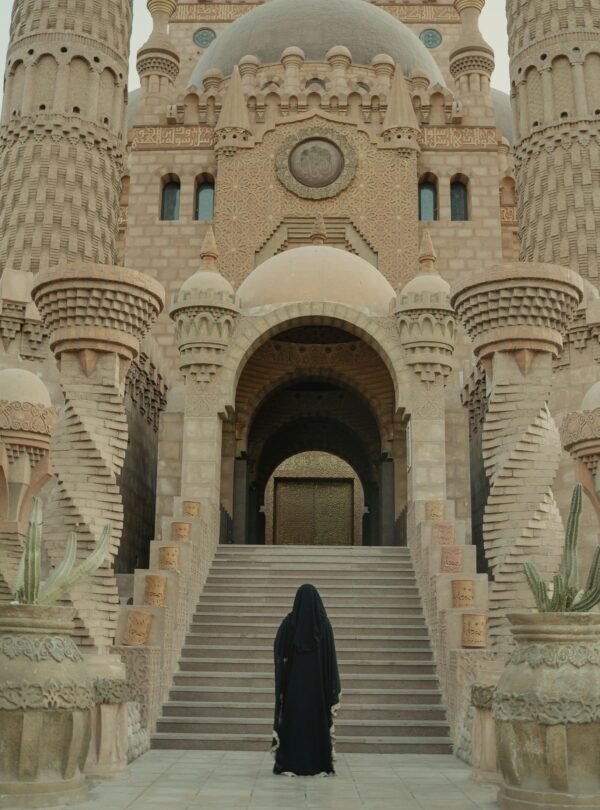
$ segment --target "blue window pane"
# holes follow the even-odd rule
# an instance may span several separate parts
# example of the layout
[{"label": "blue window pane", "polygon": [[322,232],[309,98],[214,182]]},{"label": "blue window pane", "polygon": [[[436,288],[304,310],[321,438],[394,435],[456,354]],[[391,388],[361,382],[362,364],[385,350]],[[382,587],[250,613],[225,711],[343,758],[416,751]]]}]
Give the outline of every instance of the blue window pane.
[{"label": "blue window pane", "polygon": [[197,191],[196,208],[196,220],[212,220],[214,217],[214,185],[210,182],[205,182],[198,185]]},{"label": "blue window pane", "polygon": [[437,220],[438,216],[437,211],[437,189],[435,183],[429,182],[422,182],[419,187],[419,219],[422,221],[430,221]]},{"label": "blue window pane", "polygon": [[458,180],[451,183],[450,195],[451,193],[451,221],[466,221],[469,219],[468,204],[468,191],[466,185]]},{"label": "blue window pane", "polygon": [[173,181],[166,184],[163,189],[161,212],[161,219],[168,221],[179,220],[180,194],[180,183]]}]

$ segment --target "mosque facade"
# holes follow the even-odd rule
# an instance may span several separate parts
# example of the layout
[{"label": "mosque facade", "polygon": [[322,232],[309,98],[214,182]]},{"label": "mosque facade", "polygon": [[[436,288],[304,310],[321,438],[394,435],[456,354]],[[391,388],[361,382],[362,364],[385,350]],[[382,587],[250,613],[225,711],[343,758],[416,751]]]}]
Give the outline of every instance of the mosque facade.
[{"label": "mosque facade", "polygon": [[[129,751],[144,750],[171,687],[182,646],[217,550],[223,545],[409,548],[456,750],[470,756],[471,684],[493,682],[511,644],[506,614],[532,605],[521,567],[529,559],[550,575],[561,553],[564,516],[574,482],[584,482],[583,558],[597,544],[597,465],[600,454],[599,348],[600,118],[600,10],[595,0],[508,0],[511,96],[490,87],[495,55],[478,30],[484,0],[438,0],[412,3],[357,0],[271,0],[267,2],[147,0],[154,30],[136,55],[141,88],[127,93],[132,0],[14,0],[0,130],[0,531],[0,599],[8,599],[34,494],[44,497],[48,563],[56,563],[67,532],[76,526],[86,550],[92,549],[107,519],[115,525],[113,546],[105,565],[72,594],[78,643],[96,662],[106,681],[126,677],[133,689],[128,716]],[[121,658],[117,676],[106,663]]]}]

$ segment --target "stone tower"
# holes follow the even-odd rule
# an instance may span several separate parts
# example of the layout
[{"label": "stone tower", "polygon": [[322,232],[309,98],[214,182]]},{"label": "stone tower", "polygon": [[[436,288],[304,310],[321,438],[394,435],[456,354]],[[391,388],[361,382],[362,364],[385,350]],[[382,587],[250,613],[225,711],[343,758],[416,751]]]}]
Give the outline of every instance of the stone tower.
[{"label": "stone tower", "polygon": [[551,262],[571,266],[597,286],[600,280],[598,231],[600,226],[600,8],[595,0],[582,0],[574,4],[561,0],[507,0],[512,96],[515,125],[515,153],[522,260]]},{"label": "stone tower", "polygon": [[117,229],[119,192],[125,143],[128,63],[133,0],[82,0],[68,4],[58,0],[15,0],[12,13],[3,108],[0,123],[0,274],[7,268],[37,272],[61,261],[113,263]]}]

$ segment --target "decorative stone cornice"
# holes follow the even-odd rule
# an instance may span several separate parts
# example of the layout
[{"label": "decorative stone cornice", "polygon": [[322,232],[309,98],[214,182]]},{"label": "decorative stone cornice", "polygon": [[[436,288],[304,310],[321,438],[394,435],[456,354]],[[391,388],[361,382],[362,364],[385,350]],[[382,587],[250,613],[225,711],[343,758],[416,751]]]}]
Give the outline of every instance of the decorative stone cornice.
[{"label": "decorative stone cornice", "polygon": [[513,721],[549,725],[586,724],[600,722],[600,696],[584,692],[579,693],[575,688],[569,692],[569,696],[545,693],[541,690],[524,693],[514,693],[496,690],[493,702],[493,716],[496,721],[507,722]]},{"label": "decorative stone cornice", "polygon": [[49,680],[42,684],[24,681],[14,682],[0,682],[0,710],[16,711],[21,710],[70,710],[77,709],[82,710],[91,709],[95,704],[94,691],[92,682]]},{"label": "decorative stone cornice", "polygon": [[46,636],[39,638],[32,636],[12,635],[0,636],[0,655],[12,660],[19,657],[24,657],[34,662],[46,661],[52,658],[56,663],[61,663],[66,660],[74,662],[79,662],[84,660],[75,643],[71,638]]},{"label": "decorative stone cornice", "polygon": [[568,665],[578,668],[588,665],[600,666],[600,643],[589,643],[584,644],[541,644],[519,645],[514,648],[511,655],[511,663],[516,665],[526,664],[535,669],[542,667],[548,667],[554,669]]},{"label": "decorative stone cornice", "polygon": [[549,352],[556,356],[562,348],[564,334],[574,310],[583,298],[583,284],[578,274],[560,266],[538,263],[513,263],[499,266],[471,277],[455,286],[451,301],[473,343],[475,356],[482,360],[500,350],[528,350]]}]

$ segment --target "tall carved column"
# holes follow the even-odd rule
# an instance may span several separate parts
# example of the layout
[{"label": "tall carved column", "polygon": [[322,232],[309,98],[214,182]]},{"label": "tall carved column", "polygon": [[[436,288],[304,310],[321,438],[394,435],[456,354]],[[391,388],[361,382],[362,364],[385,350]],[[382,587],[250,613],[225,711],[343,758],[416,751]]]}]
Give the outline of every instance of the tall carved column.
[{"label": "tall carved column", "polygon": [[7,267],[37,272],[61,261],[113,262],[118,224],[119,192],[125,142],[128,62],[133,0],[80,0],[76,3],[65,3],[60,0],[15,0],[12,13],[3,109],[0,124],[0,273]]},{"label": "tall carved column", "polygon": [[583,486],[600,522],[600,476],[598,472],[600,457],[600,382],[596,382],[586,393],[579,409],[572,411],[565,416],[561,425],[561,438],[564,448],[573,458],[576,468],[576,477]]},{"label": "tall carved column", "polygon": [[213,232],[209,229],[201,249],[201,269],[185,281],[174,301],[170,315],[176,323],[176,338],[180,353],[180,367],[185,379],[185,412],[183,446],[182,493],[184,497],[202,500],[218,513],[219,509],[222,427],[221,418],[223,394],[220,383],[220,372],[239,312],[237,298],[231,285],[220,273],[217,266],[218,252]]},{"label": "tall carved column", "polygon": [[412,371],[414,376],[411,386],[411,416],[409,436],[410,469],[409,476],[409,501],[424,500],[446,500],[445,449],[445,382],[452,368],[456,323],[450,301],[450,287],[435,269],[436,254],[428,231],[425,231],[420,250],[420,273],[406,285],[397,296],[396,319],[405,356],[405,363]]},{"label": "tall carved column", "polygon": [[507,5],[513,106],[516,125],[515,162],[518,197],[518,214],[523,260],[553,262],[570,266],[597,286],[600,280],[597,234],[600,229],[600,206],[596,198],[597,190],[594,180],[600,170],[600,97],[597,92],[600,39],[600,9],[594,0],[582,0],[576,6],[557,0],[507,0]]},{"label": "tall carved column", "polygon": [[113,523],[111,552],[103,565],[91,578],[71,592],[71,600],[77,611],[79,643],[98,652],[106,650],[114,640],[118,601],[116,582],[112,567],[120,543],[123,521],[123,510],[118,478],[124,459],[128,441],[127,421],[124,409],[124,382],[130,362],[139,353],[139,342],[163,308],[164,292],[157,282],[137,272],[120,267],[84,264],[59,266],[39,274],[32,294],[50,337],[50,346],[58,361],[65,406],[54,436],[52,459],[58,482],[58,501],[51,513],[45,532],[51,560],[60,559],[67,531],[77,530],[80,554],[89,554],[106,522]]},{"label": "tall carved column", "polygon": [[490,488],[484,515],[484,541],[486,553],[493,575],[490,591],[490,638],[496,650],[504,653],[511,645],[506,616],[507,611],[522,609],[532,601],[521,568],[525,561],[532,560],[549,579],[555,571],[561,554],[563,539],[562,521],[551,489],[558,467],[561,449],[558,430],[547,406],[552,380],[552,361],[562,346],[562,337],[572,314],[582,299],[582,281],[576,273],[553,265],[513,264],[495,267],[458,285],[451,300],[473,343],[474,355],[485,370],[487,378],[488,408],[483,434],[483,457]]}]

